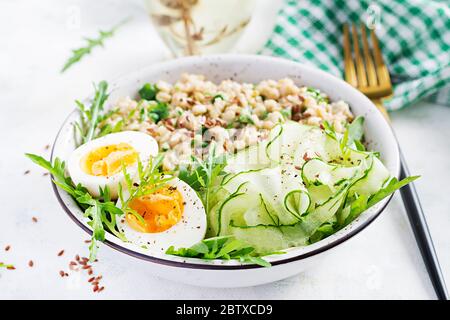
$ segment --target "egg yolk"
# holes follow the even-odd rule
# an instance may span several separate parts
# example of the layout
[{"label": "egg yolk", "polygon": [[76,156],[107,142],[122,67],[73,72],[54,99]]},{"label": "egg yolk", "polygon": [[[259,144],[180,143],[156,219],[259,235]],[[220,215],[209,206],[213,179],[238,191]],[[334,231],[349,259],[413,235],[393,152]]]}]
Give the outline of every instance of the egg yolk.
[{"label": "egg yolk", "polygon": [[129,207],[143,217],[145,224],[138,220],[134,214],[126,214],[126,218],[128,225],[137,231],[145,233],[156,233],[165,231],[173,226],[181,220],[184,207],[181,193],[175,187],[163,187],[153,193],[136,198],[130,202]]},{"label": "egg yolk", "polygon": [[95,149],[82,158],[81,163],[83,171],[91,175],[109,177],[121,171],[123,165],[128,166],[134,164],[138,159],[138,154],[133,147],[125,143],[121,143],[117,144],[104,146]]}]

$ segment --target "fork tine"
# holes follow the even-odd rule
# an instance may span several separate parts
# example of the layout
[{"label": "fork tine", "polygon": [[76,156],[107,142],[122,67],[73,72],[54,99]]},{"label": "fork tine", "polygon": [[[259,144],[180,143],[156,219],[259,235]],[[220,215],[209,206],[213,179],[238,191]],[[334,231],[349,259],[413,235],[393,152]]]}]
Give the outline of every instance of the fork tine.
[{"label": "fork tine", "polygon": [[347,24],[344,24],[343,29],[344,38],[343,42],[344,52],[344,73],[346,81],[350,84],[355,87],[357,87],[357,80],[355,68],[352,57],[351,52],[351,48],[349,32],[349,28]]},{"label": "fork tine", "polygon": [[369,86],[376,86],[377,84],[377,77],[375,68],[370,52],[367,37],[366,31],[366,27],[364,23],[361,23],[361,29],[363,48],[364,59],[366,67],[367,75]]},{"label": "fork tine", "polygon": [[378,40],[374,31],[374,29],[371,30],[371,35],[373,46],[373,51],[375,62],[378,77],[379,83],[382,86],[386,86],[391,87],[391,82],[388,69],[387,68],[384,62],[379,45]]},{"label": "fork tine", "polygon": [[360,87],[366,87],[367,85],[367,81],[364,63],[361,56],[359,45],[358,36],[356,26],[354,23],[352,26],[352,36],[355,59],[356,65],[356,71],[358,83],[359,88]]}]

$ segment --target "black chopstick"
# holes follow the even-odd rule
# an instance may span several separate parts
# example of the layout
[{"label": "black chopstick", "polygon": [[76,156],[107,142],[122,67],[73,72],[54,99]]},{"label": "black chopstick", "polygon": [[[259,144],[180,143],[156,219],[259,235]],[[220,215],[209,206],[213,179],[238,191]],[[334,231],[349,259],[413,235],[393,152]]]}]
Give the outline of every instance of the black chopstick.
[{"label": "black chopstick", "polygon": [[[414,183],[410,183],[402,188],[400,190],[405,207],[417,244],[419,248],[427,270],[438,299],[441,300],[449,300],[449,297],[445,282],[434,246],[426,220]],[[400,179],[402,179],[410,175],[406,162],[400,149],[401,168]]]}]

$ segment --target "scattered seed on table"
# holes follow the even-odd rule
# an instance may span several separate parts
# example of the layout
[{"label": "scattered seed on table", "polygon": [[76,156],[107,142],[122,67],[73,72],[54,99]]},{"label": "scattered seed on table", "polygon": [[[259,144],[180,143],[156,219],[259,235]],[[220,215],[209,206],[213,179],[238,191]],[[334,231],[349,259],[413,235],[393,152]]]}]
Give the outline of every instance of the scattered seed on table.
[{"label": "scattered seed on table", "polygon": [[50,173],[47,172],[43,173],[43,176],[48,176],[49,174]]},{"label": "scattered seed on table", "polygon": [[59,257],[63,255],[64,254],[64,250],[61,250],[58,254]]},{"label": "scattered seed on table", "polygon": [[92,277],[88,279],[89,284],[90,283],[94,281],[95,279],[95,277]]},{"label": "scattered seed on table", "polygon": [[37,218],[33,216],[32,219],[33,222],[37,223],[38,221],[38,219]]},{"label": "scattered seed on table", "polygon": [[62,271],[59,271],[60,276],[63,277],[65,276],[65,272],[61,270]]},{"label": "scattered seed on table", "polygon": [[99,293],[104,290],[105,287],[103,286],[98,289],[98,293]]},{"label": "scattered seed on table", "polygon": [[34,263],[31,259],[28,263],[29,268],[30,267],[33,267],[34,265]]},{"label": "scattered seed on table", "polygon": [[26,170],[24,173],[24,175],[28,175],[30,172],[30,170]]},{"label": "scattered seed on table", "polygon": [[16,268],[12,265],[8,266],[7,265],[7,270],[16,270]]},{"label": "scattered seed on table", "polygon": [[9,251],[11,247],[12,246],[8,245],[4,248],[5,251]]},{"label": "scattered seed on table", "polygon": [[91,243],[91,240],[86,240],[83,242],[87,243]]}]

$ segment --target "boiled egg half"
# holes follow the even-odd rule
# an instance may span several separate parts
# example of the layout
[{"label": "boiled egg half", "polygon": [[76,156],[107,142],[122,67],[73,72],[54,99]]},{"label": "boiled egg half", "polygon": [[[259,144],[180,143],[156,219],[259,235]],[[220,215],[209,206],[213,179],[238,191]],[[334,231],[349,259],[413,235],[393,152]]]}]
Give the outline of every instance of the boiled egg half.
[{"label": "boiled egg half", "polygon": [[158,155],[158,145],[155,139],[145,133],[134,131],[124,131],[122,132],[109,134],[86,143],[77,148],[71,155],[68,161],[67,170],[74,183],[83,185],[89,192],[93,196],[97,197],[100,195],[99,188],[109,187],[112,199],[117,199],[119,184],[124,183],[123,165],[132,178],[136,174],[138,159],[144,163],[148,161],[150,157]]},{"label": "boiled egg half", "polygon": [[[204,238],[206,230],[206,217],[205,210],[201,201],[195,191],[187,184],[177,178],[168,181],[166,185],[153,192],[131,200],[129,201],[128,208],[134,211],[134,214],[125,212],[125,216],[119,220],[118,225],[119,230],[123,232],[126,238],[129,242],[154,252],[164,253],[171,246],[178,248],[187,248],[199,242]],[[117,206],[122,207],[119,199]],[[125,201],[128,195],[125,194]],[[140,215],[141,219],[135,216]]]}]

